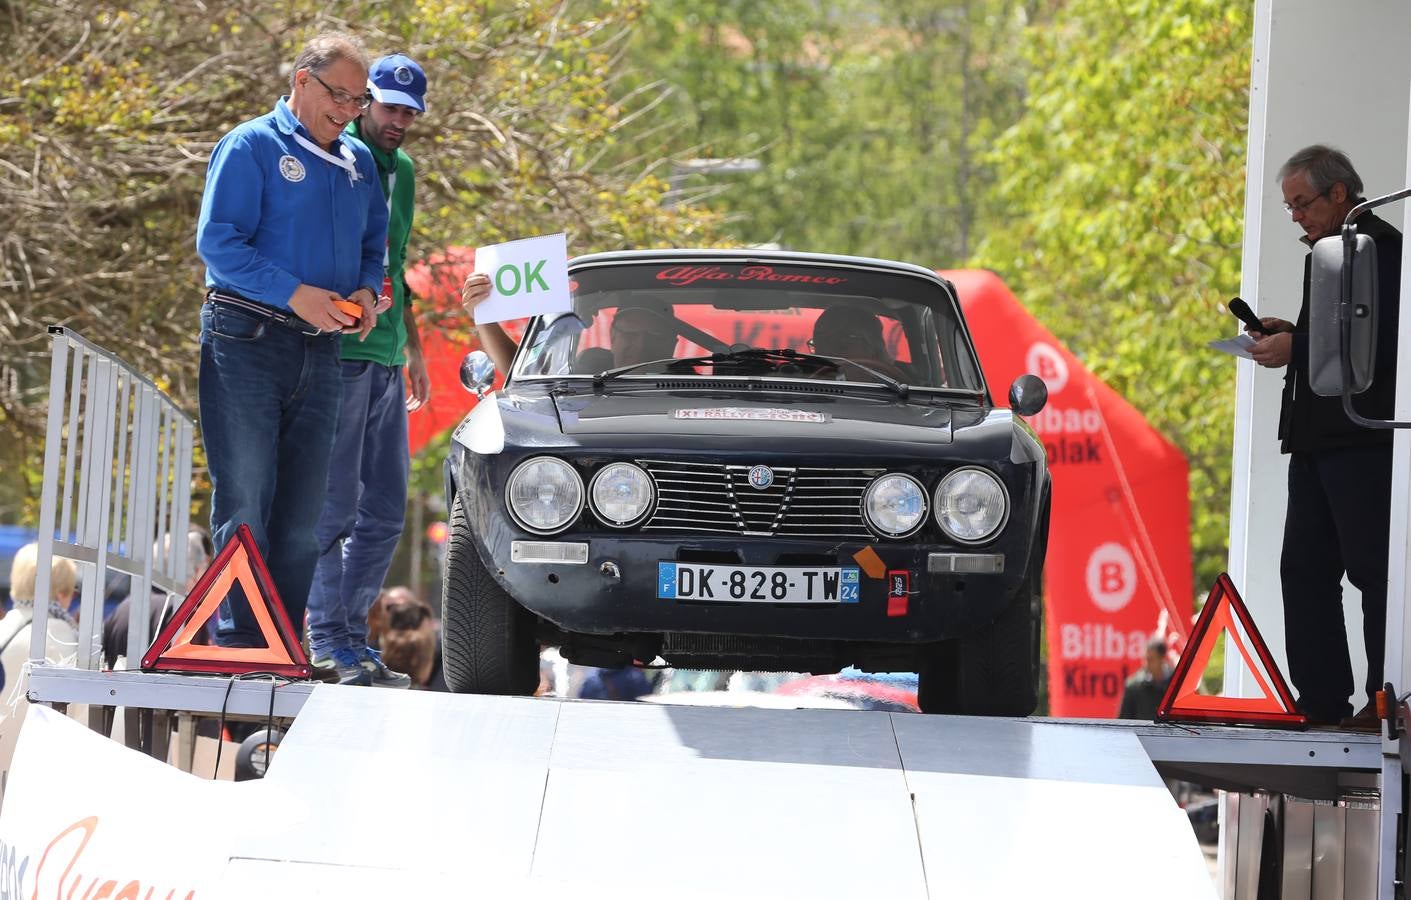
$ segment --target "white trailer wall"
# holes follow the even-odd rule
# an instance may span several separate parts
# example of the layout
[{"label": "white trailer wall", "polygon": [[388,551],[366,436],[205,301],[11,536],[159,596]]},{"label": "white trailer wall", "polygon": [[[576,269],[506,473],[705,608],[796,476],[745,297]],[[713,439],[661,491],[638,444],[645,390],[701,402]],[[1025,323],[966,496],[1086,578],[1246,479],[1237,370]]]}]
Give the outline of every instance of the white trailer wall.
[{"label": "white trailer wall", "polygon": [[[1256,0],[1250,101],[1245,228],[1240,294],[1261,314],[1294,319],[1300,304],[1303,243],[1284,209],[1275,177],[1284,159],[1310,143],[1329,143],[1347,152],[1363,177],[1367,197],[1389,193],[1410,184],[1408,116],[1411,106],[1411,4],[1403,0]],[[1287,674],[1279,564],[1286,499],[1287,458],[1279,453],[1276,435],[1283,373],[1238,363],[1232,487],[1229,569],[1281,669]],[[1405,600],[1411,575],[1411,436],[1402,431],[1397,436],[1393,486],[1387,668],[1400,691],[1411,685],[1411,669],[1403,651],[1411,631]],[[1384,789],[1378,897],[1392,898],[1395,817],[1401,803],[1395,745],[1386,744]],[[1239,821],[1238,798],[1231,794],[1224,807],[1221,835],[1222,897],[1235,898],[1241,878],[1232,848],[1236,837],[1229,825]],[[1366,668],[1359,592],[1344,582],[1344,611],[1356,685],[1363,684]],[[1411,420],[1411,364],[1399,370],[1397,418]],[[1229,659],[1224,683],[1227,694],[1247,694],[1248,672]],[[1411,229],[1404,203],[1378,212],[1407,234]],[[1411,305],[1403,304],[1400,334],[1411,337]],[[1401,296],[1411,299],[1411,266],[1403,266]]]},{"label": "white trailer wall", "polygon": [[[1245,237],[1240,293],[1260,314],[1295,320],[1300,305],[1302,260],[1307,248],[1298,240],[1302,233],[1284,210],[1276,175],[1283,162],[1298,149],[1312,143],[1328,143],[1347,152],[1363,177],[1368,197],[1388,193],[1407,184],[1408,107],[1411,100],[1411,4],[1403,0],[1257,0],[1250,105]],[[1276,437],[1283,370],[1265,370],[1242,360],[1238,367],[1229,565],[1233,577],[1282,670],[1286,675],[1279,563],[1286,498],[1287,458],[1280,453]],[[1345,583],[1344,605],[1357,685],[1362,683],[1365,671],[1359,592]],[[1226,692],[1242,694],[1242,668],[1227,666]],[[1380,214],[1401,226],[1402,209],[1395,205]]]}]

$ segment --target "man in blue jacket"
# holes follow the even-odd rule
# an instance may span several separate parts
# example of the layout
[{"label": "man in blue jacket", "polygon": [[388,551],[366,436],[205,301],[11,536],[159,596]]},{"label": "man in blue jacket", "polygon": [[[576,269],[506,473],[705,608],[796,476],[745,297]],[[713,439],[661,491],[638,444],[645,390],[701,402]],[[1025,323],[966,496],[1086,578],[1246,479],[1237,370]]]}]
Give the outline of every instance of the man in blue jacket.
[{"label": "man in blue jacket", "polygon": [[[202,309],[199,403],[204,444],[213,487],[211,532],[219,550],[242,523],[249,526],[292,623],[300,630],[318,550],[313,531],[323,505],[340,403],[339,351],[342,332],[367,335],[375,325],[386,243],[387,210],[372,156],[364,145],[343,135],[343,130],[367,105],[367,57],[356,39],[341,33],[323,33],[311,40],[294,61],[290,96],[280,99],[270,113],[237,126],[217,143],[210,161],[197,234],[197,248],[206,266],[207,300]],[[226,601],[217,618],[217,642],[235,648],[267,645],[247,603]]]}]

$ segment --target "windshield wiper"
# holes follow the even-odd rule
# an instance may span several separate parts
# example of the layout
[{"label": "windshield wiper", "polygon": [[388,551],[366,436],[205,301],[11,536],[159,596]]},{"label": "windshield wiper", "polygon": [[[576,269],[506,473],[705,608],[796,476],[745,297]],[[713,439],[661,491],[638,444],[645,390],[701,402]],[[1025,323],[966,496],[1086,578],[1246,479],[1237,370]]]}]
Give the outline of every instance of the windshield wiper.
[{"label": "windshield wiper", "polygon": [[606,381],[640,369],[661,364],[696,365],[753,358],[805,362],[826,362],[836,366],[847,365],[859,369],[890,388],[899,398],[906,399],[909,395],[909,386],[867,365],[847,358],[804,353],[790,349],[747,348],[742,350],[713,353],[708,355],[683,358],[670,357],[618,367],[601,372],[593,376],[594,391],[601,390]]},{"label": "windshield wiper", "polygon": [[702,364],[732,358],[733,354],[724,353],[704,356],[681,358],[669,357],[616,367],[594,374],[592,383],[595,391],[601,389],[605,382],[637,370],[656,365],[691,365]]},{"label": "windshield wiper", "polygon": [[870,375],[889,387],[903,400],[909,396],[909,386],[867,365],[845,357],[839,357],[800,352],[789,348],[777,349],[749,348],[730,355],[741,357],[753,357],[779,359],[804,362],[826,362],[836,365],[850,365]]}]

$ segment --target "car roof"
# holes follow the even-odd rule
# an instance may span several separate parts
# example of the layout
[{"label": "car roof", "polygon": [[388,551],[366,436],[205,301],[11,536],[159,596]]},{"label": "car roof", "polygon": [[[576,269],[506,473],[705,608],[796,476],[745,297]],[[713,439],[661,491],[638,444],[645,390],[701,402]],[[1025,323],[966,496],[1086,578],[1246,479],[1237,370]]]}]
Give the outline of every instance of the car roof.
[{"label": "car roof", "polygon": [[919,276],[953,290],[953,285],[934,271],[916,264],[876,258],[785,250],[748,248],[729,249],[672,249],[611,251],[580,255],[569,260],[570,269],[625,263],[706,262],[796,264],[805,265],[824,264]]}]

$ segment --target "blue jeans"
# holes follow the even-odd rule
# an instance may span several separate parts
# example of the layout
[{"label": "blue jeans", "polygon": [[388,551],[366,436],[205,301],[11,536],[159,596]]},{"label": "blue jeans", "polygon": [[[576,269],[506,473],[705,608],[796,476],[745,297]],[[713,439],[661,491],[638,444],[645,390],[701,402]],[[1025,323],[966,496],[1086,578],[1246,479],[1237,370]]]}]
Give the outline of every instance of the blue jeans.
[{"label": "blue jeans", "polygon": [[[311,336],[240,310],[207,302],[201,311],[199,402],[202,433],[212,485],[211,531],[217,551],[233,537],[240,523],[248,525],[297,634],[301,631],[318,548],[313,531],[323,504],[339,410],[339,334]],[[227,647],[262,647],[267,645],[246,602],[225,600],[217,616],[217,642]]]},{"label": "blue jeans", "polygon": [[409,448],[402,367],[388,367],[371,361],[347,360],[342,361],[342,407],[324,508],[315,531],[319,556],[309,603],[309,644],[315,658],[326,657],[342,647],[360,653],[367,647],[369,609],[379,594],[403,530],[409,470]]}]

